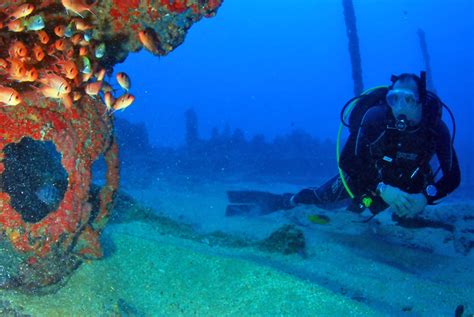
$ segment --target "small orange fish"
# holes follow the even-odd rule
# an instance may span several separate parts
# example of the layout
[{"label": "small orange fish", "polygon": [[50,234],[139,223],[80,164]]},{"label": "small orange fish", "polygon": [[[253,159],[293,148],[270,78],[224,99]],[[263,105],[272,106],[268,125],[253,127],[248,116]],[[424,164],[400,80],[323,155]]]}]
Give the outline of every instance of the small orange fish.
[{"label": "small orange fish", "polygon": [[16,21],[9,22],[7,25],[9,31],[14,32],[22,32],[25,28],[25,27],[21,20],[14,20]]},{"label": "small orange fish", "polygon": [[61,100],[64,105],[66,109],[71,109],[73,106],[73,100],[69,94],[66,94],[61,97]]},{"label": "small orange fish", "polygon": [[7,20],[11,21],[15,21],[19,19],[23,18],[31,14],[34,10],[34,6],[31,4],[24,4],[22,5],[21,5],[17,8],[8,16]]},{"label": "small orange fish", "polygon": [[84,82],[88,82],[92,77],[93,76],[93,72],[88,73],[90,74],[83,73],[82,81]]},{"label": "small orange fish", "polygon": [[49,42],[49,35],[43,30],[41,30],[37,32],[40,42],[45,45],[46,44]]},{"label": "small orange fish", "polygon": [[19,41],[16,41],[11,45],[9,50],[9,54],[11,58],[23,58],[27,56],[28,52],[27,48],[26,47],[23,42]]},{"label": "small orange fish", "polygon": [[63,98],[65,94],[60,93],[57,89],[51,87],[45,86],[42,87],[38,89],[43,95],[44,96],[48,98],[59,99]]},{"label": "small orange fish", "polygon": [[60,66],[61,71],[65,76],[66,78],[71,79],[75,79],[78,74],[78,70],[77,66],[74,62],[69,60],[70,61],[59,61],[58,64],[59,68]]},{"label": "small orange fish", "polygon": [[76,91],[74,91],[73,94],[73,101],[77,101],[81,99],[82,98],[82,94],[80,92]]},{"label": "small orange fish", "polygon": [[111,93],[112,92],[106,92],[104,95],[104,102],[106,106],[108,112],[109,111],[112,109],[112,108],[115,102],[115,99]]},{"label": "small orange fish", "polygon": [[79,56],[86,56],[88,53],[88,48],[83,46],[84,47],[80,47],[79,52]]},{"label": "small orange fish", "polygon": [[11,78],[15,80],[19,80],[23,78],[24,77],[26,73],[26,69],[22,61],[17,59],[9,59],[10,65],[9,74]]},{"label": "small orange fish", "polygon": [[122,72],[118,72],[116,76],[117,81],[122,88],[127,91],[129,90],[131,86],[131,82],[129,77],[126,73]]},{"label": "small orange fish", "polygon": [[123,110],[127,108],[133,103],[135,98],[133,95],[126,93],[118,98],[115,102],[113,106],[113,112],[117,111],[118,110]]},{"label": "small orange fish", "polygon": [[82,39],[79,43],[79,46],[85,47],[90,45],[90,42],[86,41],[83,37]]},{"label": "small orange fish", "polygon": [[82,0],[61,0],[61,2],[66,9],[78,15],[82,18],[84,18],[83,14],[82,13],[87,11],[95,15],[91,8],[92,8],[93,4],[89,5],[85,4]]},{"label": "small orange fish", "polygon": [[85,88],[85,92],[90,96],[95,96],[99,94],[102,87],[102,82],[100,81],[96,82],[95,82],[87,84]]},{"label": "small orange fish", "polygon": [[54,29],[54,33],[57,35],[55,36],[62,37],[60,38],[64,37],[65,29],[66,31],[66,26],[64,25],[57,25]]},{"label": "small orange fish", "polygon": [[74,34],[71,38],[71,41],[74,46],[77,46],[83,39],[83,38],[82,34],[78,33]]},{"label": "small orange fish", "polygon": [[21,96],[17,91],[12,88],[0,86],[0,102],[9,106],[15,106],[22,102],[22,100]]},{"label": "small orange fish", "polygon": [[0,68],[4,69],[8,68],[8,62],[4,59],[0,58]]},{"label": "small orange fish", "polygon": [[24,65],[23,63],[20,59],[12,58],[7,58],[8,62],[11,64],[10,67],[12,69],[18,69],[25,66]]},{"label": "small orange fish", "polygon": [[74,18],[72,21],[74,22],[77,30],[80,31],[85,31],[89,30],[93,28],[92,25],[88,24],[83,20],[79,18]]},{"label": "small orange fish", "polygon": [[160,49],[160,42],[154,30],[149,28],[147,28],[147,29],[138,33],[139,39],[142,45],[148,50],[152,53],[156,55],[157,55],[163,52]]},{"label": "small orange fish", "polygon": [[50,73],[43,76],[38,80],[46,86],[54,89],[60,94],[70,93],[71,91],[71,85],[63,78],[55,74],[51,73]]},{"label": "small orange fish", "polygon": [[103,81],[104,78],[106,73],[106,69],[105,68],[101,68],[103,69],[100,69],[100,71],[96,73],[96,80],[99,81]]},{"label": "small orange fish", "polygon": [[44,59],[45,55],[44,51],[43,50],[39,45],[35,45],[33,48],[33,53],[36,60],[36,61],[40,62]]},{"label": "small orange fish", "polygon": [[67,49],[67,44],[66,40],[62,39],[58,39],[55,43],[54,45],[56,49],[56,50],[61,51],[63,51]]},{"label": "small orange fish", "polygon": [[30,68],[32,69],[27,70],[25,74],[25,76],[22,81],[25,82],[33,82],[37,80],[38,78],[38,73],[36,69],[34,68]]}]

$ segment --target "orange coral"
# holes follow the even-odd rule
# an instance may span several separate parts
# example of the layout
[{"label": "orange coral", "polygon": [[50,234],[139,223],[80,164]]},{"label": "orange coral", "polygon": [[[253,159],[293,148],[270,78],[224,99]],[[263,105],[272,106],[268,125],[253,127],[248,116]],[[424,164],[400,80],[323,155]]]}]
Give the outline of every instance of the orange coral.
[{"label": "orange coral", "polygon": [[[5,171],[4,150],[7,145],[20,142],[25,136],[37,141],[51,141],[61,155],[61,163],[68,176],[67,189],[56,211],[51,212],[38,222],[26,222],[11,205],[11,196],[0,187],[0,233],[6,236],[11,249],[4,252],[23,260],[17,265],[8,269],[15,280],[0,286],[28,289],[44,286],[58,281],[65,275],[73,271],[81,260],[102,257],[102,252],[99,241],[100,234],[106,224],[113,206],[113,199],[119,184],[119,170],[118,147],[113,134],[113,119],[98,95],[104,94],[99,91],[106,70],[110,72],[115,64],[124,60],[128,53],[142,48],[138,33],[147,30],[153,35],[155,54],[165,55],[181,44],[189,27],[204,16],[212,16],[221,4],[222,0],[135,0],[127,1],[109,0],[97,1],[93,6],[83,4],[79,11],[67,13],[60,0],[8,0],[0,2],[0,68],[0,94],[8,94],[0,99],[0,177]],[[98,210],[93,210],[88,202],[91,180],[91,165],[103,154],[107,165],[106,183],[100,190]],[[12,103],[8,97],[10,91],[18,92],[22,98]],[[187,24],[175,23],[174,17],[186,16]],[[27,11],[17,10],[20,5],[28,4]],[[90,7],[95,14],[87,12]]]}]

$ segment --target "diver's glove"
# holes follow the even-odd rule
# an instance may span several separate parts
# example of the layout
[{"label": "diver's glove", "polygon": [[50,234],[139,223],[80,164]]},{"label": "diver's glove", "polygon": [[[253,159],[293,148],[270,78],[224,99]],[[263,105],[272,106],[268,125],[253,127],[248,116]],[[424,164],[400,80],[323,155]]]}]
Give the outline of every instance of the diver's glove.
[{"label": "diver's glove", "polygon": [[410,197],[411,195],[399,189],[399,188],[388,185],[381,182],[377,187],[377,191],[380,196],[400,217],[404,217],[411,214],[411,210],[415,207],[414,204],[414,200]]},{"label": "diver's glove", "polygon": [[404,216],[409,217],[413,217],[422,212],[427,205],[427,198],[421,193],[417,193],[419,194],[409,194],[409,198],[412,202],[412,206],[414,206],[408,211],[410,212]]}]

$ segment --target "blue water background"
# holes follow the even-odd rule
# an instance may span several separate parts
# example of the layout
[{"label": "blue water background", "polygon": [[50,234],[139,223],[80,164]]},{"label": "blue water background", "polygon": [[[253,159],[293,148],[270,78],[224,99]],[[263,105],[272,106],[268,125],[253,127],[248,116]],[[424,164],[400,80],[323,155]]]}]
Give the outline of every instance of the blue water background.
[{"label": "blue water background", "polygon": [[[257,133],[263,133],[269,141],[294,129],[302,129],[321,139],[329,138],[335,141],[339,122],[339,113],[346,100],[353,96],[353,86],[342,4],[340,0],[296,0],[292,1],[270,0],[226,0],[215,18],[203,20],[192,27],[184,43],[168,56],[158,58],[144,51],[130,55],[126,62],[117,66],[115,71],[126,71],[133,79],[132,91],[137,97],[136,104],[118,115],[134,122],[144,122],[148,130],[151,144],[177,146],[184,142],[184,112],[191,107],[198,113],[200,137],[208,138],[213,127],[223,128],[228,123],[232,129],[241,127],[248,139]],[[421,27],[425,32],[430,55],[435,89],[444,102],[450,106],[457,118],[457,133],[456,146],[463,170],[474,156],[472,120],[474,106],[472,90],[474,86],[474,0],[402,0],[396,1],[354,0],[361,51],[364,87],[389,84],[391,74],[406,72],[418,72],[425,67],[416,30]],[[464,174],[464,182],[473,183],[473,176]],[[451,124],[445,112],[445,121]]]}]

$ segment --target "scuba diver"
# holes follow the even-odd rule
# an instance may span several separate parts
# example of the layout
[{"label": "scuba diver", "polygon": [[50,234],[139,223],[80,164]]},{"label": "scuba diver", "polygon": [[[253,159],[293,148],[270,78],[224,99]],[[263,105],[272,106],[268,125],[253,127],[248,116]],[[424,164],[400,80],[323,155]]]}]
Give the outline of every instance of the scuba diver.
[{"label": "scuba diver", "polygon": [[[367,207],[374,215],[390,207],[393,212],[392,218],[400,224],[410,226],[425,226],[420,222],[413,224],[414,217],[422,212],[426,205],[432,205],[456,189],[460,183],[460,170],[453,144],[455,132],[455,124],[451,111],[436,95],[426,89],[426,73],[422,71],[420,76],[406,73],[391,78],[392,84],[388,87],[373,88],[350,100],[341,111],[341,119],[343,124],[349,127],[350,134],[338,160],[339,174],[321,186],[314,188],[306,188],[295,194],[284,194],[280,195],[256,191],[228,191],[229,204],[226,211],[227,216],[246,214],[265,214],[278,210],[287,210],[301,204],[318,206],[325,209],[337,202],[352,198],[348,210],[361,213]],[[453,137],[441,118],[443,106],[447,109],[453,121]],[[439,165],[437,171],[433,172],[431,161],[436,154]],[[345,118],[350,114],[348,123]],[[442,176],[437,175],[441,170]],[[339,133],[338,148],[340,140]]]}]

